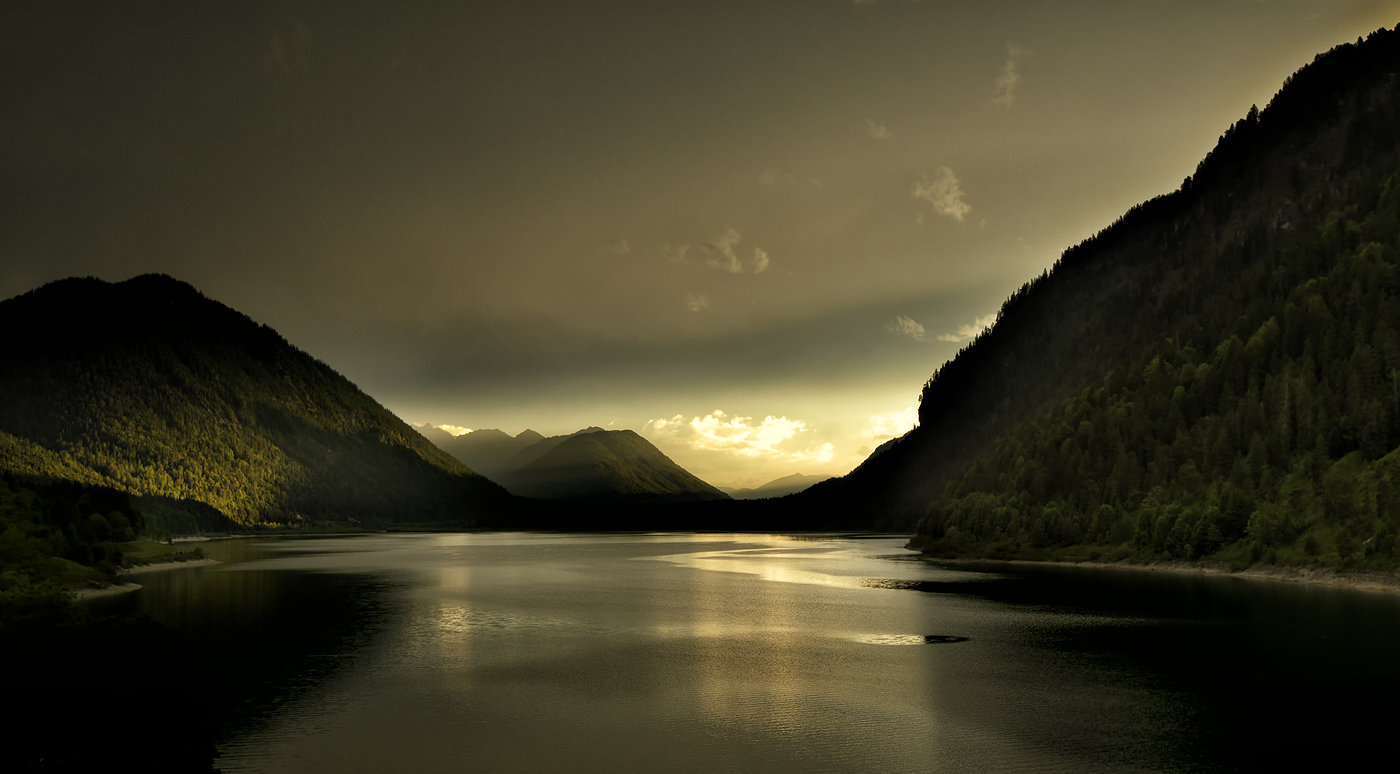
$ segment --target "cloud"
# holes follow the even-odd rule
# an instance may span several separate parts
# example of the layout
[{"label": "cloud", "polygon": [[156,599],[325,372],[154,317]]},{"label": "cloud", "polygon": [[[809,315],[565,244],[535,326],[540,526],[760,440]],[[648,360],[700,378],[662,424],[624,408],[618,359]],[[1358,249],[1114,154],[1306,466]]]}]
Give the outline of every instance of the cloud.
[{"label": "cloud", "polygon": [[734,247],[742,238],[739,232],[731,227],[726,229],[725,234],[713,241],[701,245],[708,253],[705,261],[710,267],[734,273],[741,273],[743,269],[742,263],[735,252]]},{"label": "cloud", "polygon": [[769,257],[766,252],[759,248],[755,248],[753,253],[752,266],[752,271],[756,274],[764,272],[769,267]]},{"label": "cloud", "polygon": [[861,432],[861,437],[867,439],[886,439],[903,435],[917,425],[918,417],[917,407],[911,406],[903,410],[881,414],[871,416]]},{"label": "cloud", "polygon": [[428,422],[423,424],[415,424],[414,426],[420,428],[435,428],[440,429],[454,436],[458,436],[472,432],[472,429],[464,427],[447,424],[437,425],[433,425]]},{"label": "cloud", "polygon": [[661,247],[663,256],[668,262],[674,263],[683,264],[688,262],[688,253],[691,246],[688,244],[684,244],[674,247],[668,244]]},{"label": "cloud", "polygon": [[688,419],[678,414],[669,419],[662,418],[648,421],[643,427],[643,431],[663,441],[687,446],[693,450],[720,452],[744,457],[794,461],[830,462],[834,455],[833,444],[825,443],[802,450],[782,449],[778,446],[811,429],[803,422],[782,417],[767,416],[759,423],[754,424],[751,417],[729,417],[720,409],[709,414]]},{"label": "cloud", "polygon": [[708,297],[702,294],[688,294],[687,307],[692,312],[698,312],[708,307],[710,304]]},{"label": "cloud", "polygon": [[926,331],[924,327],[912,319],[902,315],[896,317],[895,321],[886,326],[887,330],[901,335],[905,335],[917,341],[922,341],[926,340]]},{"label": "cloud", "polygon": [[937,336],[938,341],[958,342],[970,340],[974,338],[984,330],[992,326],[996,320],[996,314],[990,314],[975,318],[974,323],[961,325],[955,333],[945,333]]},{"label": "cloud", "polygon": [[627,239],[619,237],[609,240],[603,249],[604,252],[619,256],[627,255],[631,252],[631,248]]},{"label": "cloud", "polygon": [[912,191],[913,198],[927,201],[932,207],[935,213],[948,216],[959,222],[973,209],[964,202],[959,181],[951,169],[945,166],[938,169],[931,178],[925,173],[914,183]]},{"label": "cloud", "polygon": [[863,442],[857,453],[863,456],[868,455],[880,444],[897,437],[903,436],[918,424],[918,412],[916,407],[911,406],[903,410],[871,416],[859,434],[859,439]]},{"label": "cloud", "polygon": [[740,258],[734,246],[743,239],[739,232],[731,227],[726,229],[725,233],[717,239],[699,246],[706,254],[705,263],[712,268],[732,273],[761,273],[769,268],[770,258],[766,252],[759,248],[754,248],[752,258],[747,263]]},{"label": "cloud", "polygon": [[893,134],[885,124],[876,124],[873,120],[866,118],[867,129],[867,133],[870,138],[878,140],[888,140],[893,138]]},{"label": "cloud", "polygon": [[1018,69],[1018,64],[1021,59],[1027,56],[1031,56],[1032,52],[1020,48],[1013,44],[1008,44],[1008,57],[994,84],[993,104],[1002,107],[1009,108],[1015,103],[1016,91],[1022,79]]}]

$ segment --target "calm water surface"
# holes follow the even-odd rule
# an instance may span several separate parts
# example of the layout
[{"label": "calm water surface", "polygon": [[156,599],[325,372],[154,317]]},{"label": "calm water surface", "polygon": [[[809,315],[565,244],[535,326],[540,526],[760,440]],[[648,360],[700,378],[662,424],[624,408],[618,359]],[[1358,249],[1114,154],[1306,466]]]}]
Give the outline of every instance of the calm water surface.
[{"label": "calm water surface", "polygon": [[205,545],[226,564],[143,575],[143,590],[122,601],[189,635],[223,709],[220,767],[226,772],[591,772],[716,772],[1228,771],[1272,767],[1314,757],[1340,765],[1370,749],[1389,750],[1400,686],[1400,600],[1395,596],[1228,578],[1075,568],[948,570],[917,560],[899,538],[665,535],[462,534],[233,541]]}]

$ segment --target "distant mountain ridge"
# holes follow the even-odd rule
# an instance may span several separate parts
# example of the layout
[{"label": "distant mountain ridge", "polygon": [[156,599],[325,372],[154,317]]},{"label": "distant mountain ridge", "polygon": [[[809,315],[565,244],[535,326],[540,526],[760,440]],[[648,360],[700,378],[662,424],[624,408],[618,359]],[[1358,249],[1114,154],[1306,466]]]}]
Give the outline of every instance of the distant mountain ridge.
[{"label": "distant mountain ridge", "polygon": [[444,431],[440,431],[445,438],[436,435],[431,439],[441,448],[476,472],[498,482],[507,473],[519,467],[513,458],[523,450],[545,439],[539,433],[528,429],[513,438],[499,429],[479,429],[453,437]]},{"label": "distant mountain ridge", "polygon": [[202,295],[189,285],[163,275],[143,275],[115,284],[92,278],[60,280],[0,303],[0,329],[11,333],[0,355],[0,469],[14,474],[93,482],[172,503],[189,500],[215,508],[239,522],[491,523],[511,499],[503,489],[463,466],[323,363],[291,345],[270,328]]},{"label": "distant mountain ridge", "polygon": [[677,465],[653,445],[631,430],[608,431],[591,428],[559,440],[550,438],[549,447],[518,469],[507,475],[502,482],[513,494],[534,498],[601,503],[673,503],[729,499],[727,495]]},{"label": "distant mountain ridge", "polygon": [[798,473],[773,480],[754,488],[735,488],[719,487],[723,491],[738,500],[772,498],[785,496],[803,491],[812,486],[833,477],[825,475],[806,475]]},{"label": "distant mountain ridge", "polygon": [[506,477],[537,459],[551,449],[576,435],[603,431],[598,427],[588,427],[571,434],[547,437],[533,430],[527,429],[513,437],[501,430],[492,428],[475,430],[458,436],[443,439],[441,435],[433,435],[434,442],[440,447],[475,471],[499,483]]}]

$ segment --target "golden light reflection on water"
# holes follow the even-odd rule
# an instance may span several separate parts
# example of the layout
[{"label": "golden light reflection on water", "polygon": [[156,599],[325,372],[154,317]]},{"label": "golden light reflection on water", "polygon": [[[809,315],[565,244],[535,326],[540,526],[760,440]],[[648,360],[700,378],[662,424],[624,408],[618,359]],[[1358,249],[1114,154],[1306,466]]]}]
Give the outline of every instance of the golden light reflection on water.
[{"label": "golden light reflection on water", "polygon": [[793,553],[781,549],[769,551],[764,550],[743,549],[677,554],[654,557],[650,559],[708,571],[739,573],[755,575],[764,580],[783,583],[860,588],[862,579],[858,577],[838,575],[802,569],[793,565],[794,560],[831,559],[834,552],[808,553]]},{"label": "golden light reflection on water", "polygon": [[[1023,698],[1033,687],[1041,699],[1080,695],[1092,711],[1105,688],[1067,678],[1063,669],[1024,648],[1025,639],[1047,626],[1064,630],[1063,613],[1001,608],[959,594],[915,592],[945,586],[958,575],[918,562],[900,562],[899,540],[806,540],[740,535],[440,535],[287,542],[242,567],[209,568],[171,576],[164,598],[179,609],[214,608],[256,622],[259,604],[290,609],[298,589],[337,589],[370,582],[363,600],[382,612],[382,627],[338,650],[317,645],[311,660],[325,664],[290,701],[273,709],[266,726],[253,728],[224,745],[223,770],[357,772],[386,770],[771,772],[1080,769],[1047,752],[1038,739],[1056,737],[1060,715],[1047,718]],[[1120,691],[1113,699],[1139,711],[1156,711],[1151,696]],[[1095,748],[1128,737],[1110,728],[1089,734]],[[283,625],[268,623],[280,644]],[[1026,722],[1041,730],[1026,738]]]},{"label": "golden light reflection on water", "polygon": [[465,591],[470,587],[471,569],[466,566],[443,566],[438,569],[438,585],[441,589]]}]

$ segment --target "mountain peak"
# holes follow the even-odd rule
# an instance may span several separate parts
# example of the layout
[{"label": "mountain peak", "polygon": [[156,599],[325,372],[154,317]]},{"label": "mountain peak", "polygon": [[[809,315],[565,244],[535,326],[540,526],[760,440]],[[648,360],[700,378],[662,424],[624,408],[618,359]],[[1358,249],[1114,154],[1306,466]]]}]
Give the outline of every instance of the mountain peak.
[{"label": "mountain peak", "polygon": [[117,284],[90,277],[56,281],[0,303],[0,329],[26,331],[0,354],[0,460],[14,473],[89,480],[139,495],[195,500],[219,509],[241,522],[325,520],[470,522],[476,505],[506,501],[504,491],[472,473],[325,364],[287,343],[278,333],[167,275],[147,274]]},{"label": "mountain peak", "polygon": [[536,498],[596,502],[682,502],[702,500],[727,499],[727,495],[677,465],[652,444],[633,431],[590,428],[567,437],[505,478],[503,482],[512,493]]}]

